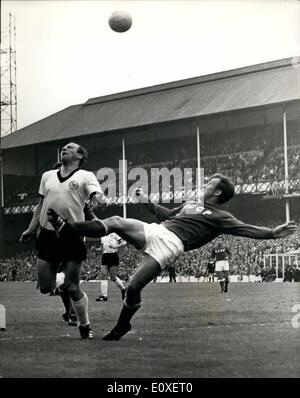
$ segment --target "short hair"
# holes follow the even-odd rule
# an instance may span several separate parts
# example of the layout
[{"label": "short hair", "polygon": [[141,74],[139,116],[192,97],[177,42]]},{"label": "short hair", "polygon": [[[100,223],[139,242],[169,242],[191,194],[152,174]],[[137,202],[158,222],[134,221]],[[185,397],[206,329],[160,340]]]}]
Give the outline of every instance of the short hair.
[{"label": "short hair", "polygon": [[210,179],[216,178],[220,179],[219,183],[217,184],[216,189],[218,189],[222,191],[221,195],[218,196],[218,200],[219,204],[221,204],[225,203],[234,197],[235,192],[235,188],[233,183],[231,179],[230,178],[218,173],[215,173]]},{"label": "short hair", "polygon": [[88,150],[84,147],[80,145],[79,144],[77,151],[77,153],[83,155],[83,156],[80,160],[79,164],[80,166],[85,162],[87,161],[88,157]]}]

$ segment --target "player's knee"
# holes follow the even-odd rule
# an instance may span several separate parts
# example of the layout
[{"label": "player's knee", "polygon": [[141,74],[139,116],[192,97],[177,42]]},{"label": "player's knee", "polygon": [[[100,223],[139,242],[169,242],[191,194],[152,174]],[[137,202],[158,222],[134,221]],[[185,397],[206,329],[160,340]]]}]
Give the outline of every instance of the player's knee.
[{"label": "player's knee", "polygon": [[128,286],[126,290],[126,295],[125,300],[128,306],[134,306],[141,303],[141,295],[140,290],[138,290],[131,286]]},{"label": "player's knee", "polygon": [[62,284],[56,287],[60,290],[59,291],[63,292],[67,290],[66,287],[66,285],[64,284]]},{"label": "player's knee", "polygon": [[120,227],[121,221],[122,223],[123,218],[119,216],[113,216],[105,220],[105,224],[110,228],[116,228]]},{"label": "player's knee", "polygon": [[127,294],[132,295],[139,294],[143,287],[139,282],[133,281],[135,282],[130,282],[127,288]]},{"label": "player's knee", "polygon": [[79,284],[69,281],[66,281],[68,282],[65,282],[65,288],[70,296],[72,297],[78,293],[79,289]]}]

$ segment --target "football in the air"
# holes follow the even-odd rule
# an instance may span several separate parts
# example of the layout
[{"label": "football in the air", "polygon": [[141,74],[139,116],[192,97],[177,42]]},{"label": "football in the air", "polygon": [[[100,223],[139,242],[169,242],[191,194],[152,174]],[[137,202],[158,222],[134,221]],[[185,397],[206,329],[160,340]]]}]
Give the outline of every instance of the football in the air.
[{"label": "football in the air", "polygon": [[119,33],[123,33],[127,31],[131,28],[132,24],[132,18],[130,14],[128,12],[119,10],[112,13],[109,18],[109,25],[112,30]]}]

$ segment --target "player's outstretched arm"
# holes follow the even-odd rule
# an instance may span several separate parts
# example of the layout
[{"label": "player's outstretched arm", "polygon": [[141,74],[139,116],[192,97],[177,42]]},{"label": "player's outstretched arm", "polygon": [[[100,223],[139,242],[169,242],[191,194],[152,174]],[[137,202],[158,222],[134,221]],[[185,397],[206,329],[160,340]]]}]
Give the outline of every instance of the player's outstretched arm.
[{"label": "player's outstretched arm", "polygon": [[290,221],[278,226],[273,229],[273,234],[275,239],[279,238],[283,238],[296,232],[297,228],[297,226],[295,222],[294,221]]},{"label": "player's outstretched arm", "polygon": [[136,189],[135,191],[135,195],[139,201],[143,203],[143,204],[152,214],[156,216],[156,217],[160,222],[170,218],[172,216],[177,214],[183,206],[184,204],[176,208],[170,209],[167,208],[156,203],[148,201],[148,197],[145,195],[141,189]]},{"label": "player's outstretched arm", "polygon": [[225,217],[220,220],[220,228],[222,233],[229,234],[251,238],[256,239],[274,239],[283,238],[295,232],[297,228],[296,223],[292,221],[286,223],[278,226],[273,229],[254,225],[246,224],[232,216],[229,212]]},{"label": "player's outstretched arm", "polygon": [[149,202],[147,203],[143,203],[143,204],[160,222],[166,220],[170,218],[171,214],[171,213],[170,209],[166,208],[165,207],[153,202]]}]

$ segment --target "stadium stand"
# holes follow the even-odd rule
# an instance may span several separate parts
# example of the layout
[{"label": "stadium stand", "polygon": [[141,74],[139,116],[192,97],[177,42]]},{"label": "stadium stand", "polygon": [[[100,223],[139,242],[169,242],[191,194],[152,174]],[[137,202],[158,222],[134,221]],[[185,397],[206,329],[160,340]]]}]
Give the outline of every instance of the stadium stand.
[{"label": "stadium stand", "polygon": [[[125,137],[128,171],[135,167],[142,167],[149,172],[151,168],[190,168],[195,172],[190,176],[195,184],[197,161],[196,125],[200,133],[201,166],[206,177],[216,172],[221,172],[231,177],[236,185],[237,195],[228,209],[243,220],[254,223],[253,219],[247,219],[248,215],[256,214],[258,224],[266,225],[271,220],[277,224],[285,220],[285,201],[282,196],[285,191],[283,119],[284,108],[288,135],[287,148],[289,175],[289,194],[300,194],[300,142],[299,91],[294,83],[299,76],[299,70],[290,58],[215,74],[102,97],[89,99],[86,103],[71,106],[6,137],[3,142],[5,207],[4,211],[5,237],[5,256],[11,259],[24,249],[17,241],[20,232],[27,224],[37,200],[37,192],[42,172],[52,168],[57,159],[58,150],[67,142],[75,140],[89,149],[89,161],[84,167],[95,172],[104,167],[114,169],[119,180],[119,162],[122,157],[122,137]],[[207,253],[203,247],[203,252],[188,254],[188,273],[196,272],[190,264],[206,262]],[[235,249],[232,264],[234,272],[239,272],[248,260],[242,263],[241,250]],[[149,216],[136,207],[127,206],[129,215],[149,222]],[[290,199],[292,219],[300,212],[299,202],[296,197]],[[99,216],[104,217],[114,214],[122,215],[122,206],[114,206]],[[129,259],[127,263],[135,263],[135,254],[124,249]],[[84,275],[88,278],[95,276],[91,267]],[[31,270],[18,274],[17,278],[30,276]],[[31,257],[31,253],[20,254],[21,264],[25,264],[22,255]],[[272,89],[274,82],[278,82],[276,91]],[[238,240],[227,245],[237,245]],[[170,184],[171,191],[174,185],[171,179]],[[272,199],[266,204],[266,198]]]}]

